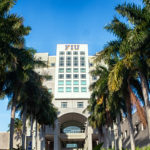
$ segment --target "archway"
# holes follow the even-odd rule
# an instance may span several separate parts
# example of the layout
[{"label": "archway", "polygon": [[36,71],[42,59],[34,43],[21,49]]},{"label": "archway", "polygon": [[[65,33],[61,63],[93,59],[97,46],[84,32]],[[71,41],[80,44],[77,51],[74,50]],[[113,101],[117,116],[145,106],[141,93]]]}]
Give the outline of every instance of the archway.
[{"label": "archway", "polygon": [[85,127],[87,122],[87,118],[83,115],[78,113],[68,113],[63,115],[58,118],[60,130],[60,134],[62,135],[61,137],[61,141],[62,149],[79,149],[77,148],[83,149],[85,140]]}]

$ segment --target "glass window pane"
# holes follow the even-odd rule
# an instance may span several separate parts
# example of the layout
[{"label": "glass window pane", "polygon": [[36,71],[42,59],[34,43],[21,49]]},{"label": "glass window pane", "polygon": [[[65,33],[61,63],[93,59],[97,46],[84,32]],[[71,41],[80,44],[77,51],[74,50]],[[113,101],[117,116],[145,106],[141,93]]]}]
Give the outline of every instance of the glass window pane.
[{"label": "glass window pane", "polygon": [[64,57],[59,57],[59,61],[64,61]]},{"label": "glass window pane", "polygon": [[85,68],[81,68],[81,71],[82,73],[87,71],[86,70]]},{"label": "glass window pane", "polygon": [[73,83],[75,85],[79,85],[79,81],[78,80],[74,80]]},{"label": "glass window pane", "polygon": [[59,73],[63,73],[64,72],[64,68],[59,68]]},{"label": "glass window pane", "polygon": [[64,88],[63,87],[59,87],[58,90],[58,92],[64,92]]},{"label": "glass window pane", "polygon": [[58,85],[64,85],[64,81],[60,81],[62,80],[58,81]]},{"label": "glass window pane", "polygon": [[74,79],[78,79],[79,77],[79,75],[78,74],[74,74],[73,77]]},{"label": "glass window pane", "polygon": [[78,65],[78,61],[75,61],[74,64],[75,67],[79,66]]},{"label": "glass window pane", "polygon": [[71,87],[66,87],[66,92],[71,92]]},{"label": "glass window pane", "polygon": [[77,108],[83,108],[83,102],[77,102]]},{"label": "glass window pane", "polygon": [[67,108],[67,102],[61,102],[61,108]]},{"label": "glass window pane", "polygon": [[59,52],[60,55],[64,55],[64,52],[62,51]]},{"label": "glass window pane", "polygon": [[84,79],[86,78],[86,74],[81,74],[81,78]]},{"label": "glass window pane", "polygon": [[60,67],[63,67],[64,65],[64,61],[60,61],[59,64]]},{"label": "glass window pane", "polygon": [[78,55],[78,52],[76,51],[73,52],[74,55]]},{"label": "glass window pane", "polygon": [[58,77],[60,79],[64,79],[64,74],[59,74]]},{"label": "glass window pane", "polygon": [[66,52],[67,55],[71,55],[71,52],[69,51]]},{"label": "glass window pane", "polygon": [[49,88],[48,91],[50,93],[52,93],[52,88]]},{"label": "glass window pane", "polygon": [[71,74],[66,74],[66,79],[71,79]]},{"label": "glass window pane", "polygon": [[85,57],[80,57],[81,62],[82,61],[85,61]]},{"label": "glass window pane", "polygon": [[87,91],[86,87],[82,87],[81,90],[81,92],[87,92]]},{"label": "glass window pane", "polygon": [[67,61],[66,64],[66,66],[71,66],[71,61]]},{"label": "glass window pane", "polygon": [[82,67],[85,66],[85,62],[83,61],[81,61],[80,64]]},{"label": "glass window pane", "polygon": [[54,67],[55,65],[55,63],[51,63],[51,67]]},{"label": "glass window pane", "polygon": [[85,53],[86,52],[82,51],[81,50],[80,55],[85,55]]},{"label": "glass window pane", "polygon": [[74,68],[73,70],[74,72],[78,72],[78,68]]},{"label": "glass window pane", "polygon": [[67,74],[69,72],[71,72],[71,68],[67,68],[66,70]]},{"label": "glass window pane", "polygon": [[71,85],[71,80],[67,80],[66,83],[66,85]]},{"label": "glass window pane", "polygon": [[79,92],[79,88],[77,87],[75,87],[73,88],[74,92]]},{"label": "glass window pane", "polygon": [[71,61],[71,57],[67,57],[66,59],[67,61]]},{"label": "glass window pane", "polygon": [[81,85],[86,85],[86,80],[82,80],[81,83]]}]

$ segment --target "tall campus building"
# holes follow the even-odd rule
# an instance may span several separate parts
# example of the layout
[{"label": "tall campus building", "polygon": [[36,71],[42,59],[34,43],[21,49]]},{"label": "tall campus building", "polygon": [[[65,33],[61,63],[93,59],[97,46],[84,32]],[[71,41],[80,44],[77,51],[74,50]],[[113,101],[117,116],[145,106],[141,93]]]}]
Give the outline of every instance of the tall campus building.
[{"label": "tall campus building", "polygon": [[[92,56],[88,56],[88,44],[58,44],[57,47],[56,56],[49,56],[48,53],[37,53],[35,56],[36,59],[40,59],[47,63],[48,68],[37,68],[36,71],[42,74],[48,74],[52,76],[52,80],[45,80],[43,83],[54,96],[53,101],[54,106],[58,109],[58,118],[55,122],[55,128],[50,127],[46,127],[45,131],[45,135],[39,136],[38,149],[55,150],[77,149],[92,150],[92,146],[98,138],[97,134],[93,130],[88,124],[87,119],[89,115],[88,112],[83,113],[88,104],[88,100],[90,97],[89,85],[97,78],[90,76],[89,71],[93,69]],[[35,146],[33,141],[32,149]]]}]

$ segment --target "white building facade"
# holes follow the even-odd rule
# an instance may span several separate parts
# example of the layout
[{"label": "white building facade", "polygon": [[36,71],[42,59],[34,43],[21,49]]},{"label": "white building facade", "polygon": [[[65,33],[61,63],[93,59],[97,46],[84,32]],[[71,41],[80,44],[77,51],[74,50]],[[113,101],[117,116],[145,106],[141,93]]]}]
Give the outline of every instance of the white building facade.
[{"label": "white building facade", "polygon": [[[90,76],[89,71],[93,69],[92,61],[93,61],[92,56],[88,56],[88,44],[58,44],[57,47],[56,56],[49,56],[48,53],[36,53],[35,57],[47,63],[47,68],[37,68],[36,71],[43,74],[44,73],[48,74],[52,76],[52,80],[45,80],[43,83],[54,96],[53,103],[58,110],[58,118],[55,122],[55,127],[46,127],[44,136],[39,132],[38,142],[33,141],[32,148],[33,150],[37,145],[37,149],[56,150],[77,150],[75,149],[82,150],[92,150],[92,148],[96,143],[98,139],[98,134],[88,125],[88,121],[87,119],[89,115],[88,112],[83,113],[88,104],[88,100],[90,97],[89,86],[96,78]],[[34,132],[33,135],[34,138]]]}]

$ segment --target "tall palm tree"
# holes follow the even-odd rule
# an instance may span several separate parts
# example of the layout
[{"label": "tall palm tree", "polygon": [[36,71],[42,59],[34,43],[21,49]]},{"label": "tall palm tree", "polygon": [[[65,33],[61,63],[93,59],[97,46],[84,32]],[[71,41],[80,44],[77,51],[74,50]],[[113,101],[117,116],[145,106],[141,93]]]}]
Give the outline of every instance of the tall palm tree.
[{"label": "tall palm tree", "polygon": [[[116,122],[117,117],[118,119],[118,114],[120,117],[120,109],[123,109],[123,103],[122,99],[118,96],[118,93],[110,93],[108,89],[108,83],[109,69],[108,65],[107,68],[103,66],[97,65],[97,67],[90,73],[93,75],[98,77],[98,80],[92,84],[91,84],[90,88],[92,92],[91,98],[89,101],[89,105],[87,108],[87,109],[90,113],[90,115],[88,119],[90,124],[95,128],[97,128],[99,132],[99,140],[102,136],[102,128],[104,128],[107,124],[107,127],[112,126],[113,122]],[[118,128],[118,135],[120,139],[121,137],[121,135],[120,128]],[[106,139],[108,137],[105,132]],[[121,120],[117,120],[118,124],[120,121]],[[101,142],[100,139],[99,141]],[[119,139],[118,141],[120,141]]]},{"label": "tall palm tree", "polygon": [[128,62],[126,65],[134,72],[136,71],[138,74],[141,81],[141,83],[144,99],[146,112],[148,125],[149,133],[149,140],[150,138],[150,111],[149,92],[149,76],[148,76],[150,68],[149,62],[150,58],[150,33],[149,29],[150,23],[150,4],[148,0],[143,0],[143,6],[139,6],[135,4],[131,3],[119,5],[116,8],[117,12],[122,16],[127,18],[129,22],[133,25],[133,29],[129,32],[127,37],[122,44],[120,48],[121,53],[123,54],[125,58]]}]

